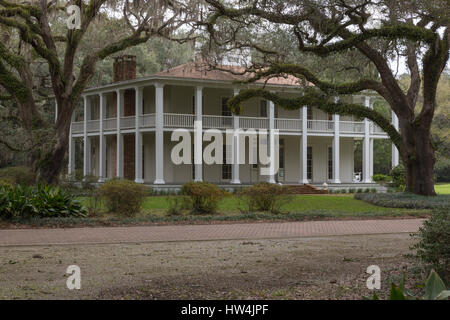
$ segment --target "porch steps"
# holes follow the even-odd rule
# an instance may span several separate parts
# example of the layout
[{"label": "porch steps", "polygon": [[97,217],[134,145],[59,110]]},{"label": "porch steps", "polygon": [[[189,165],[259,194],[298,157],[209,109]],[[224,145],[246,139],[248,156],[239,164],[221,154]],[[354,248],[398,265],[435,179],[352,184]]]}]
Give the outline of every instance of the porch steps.
[{"label": "porch steps", "polygon": [[285,185],[286,191],[287,193],[292,194],[328,194],[328,190],[323,190],[309,184],[304,184],[302,185]]}]

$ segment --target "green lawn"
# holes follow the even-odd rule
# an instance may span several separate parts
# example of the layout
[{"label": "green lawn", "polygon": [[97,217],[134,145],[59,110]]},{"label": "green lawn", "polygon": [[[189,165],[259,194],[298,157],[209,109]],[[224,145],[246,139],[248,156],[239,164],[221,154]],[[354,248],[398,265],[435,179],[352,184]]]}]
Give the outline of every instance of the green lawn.
[{"label": "green lawn", "polygon": [[445,183],[447,184],[437,184],[435,185],[435,189],[436,193],[441,194],[450,194],[450,183]]},{"label": "green lawn", "polygon": [[[294,195],[292,201],[286,204],[282,209],[284,213],[293,213],[312,214],[317,213],[340,217],[348,216],[369,215],[377,216],[381,215],[394,216],[406,214],[419,214],[424,213],[424,210],[420,211],[409,209],[403,209],[379,207],[353,198],[353,195],[348,194],[346,195]],[[144,216],[149,214],[163,216],[168,208],[168,203],[167,196],[152,196],[145,199],[142,212]],[[233,196],[224,199],[220,202],[218,210],[221,215],[231,216],[240,214],[239,207],[239,200]],[[87,201],[84,197],[83,202]]]}]

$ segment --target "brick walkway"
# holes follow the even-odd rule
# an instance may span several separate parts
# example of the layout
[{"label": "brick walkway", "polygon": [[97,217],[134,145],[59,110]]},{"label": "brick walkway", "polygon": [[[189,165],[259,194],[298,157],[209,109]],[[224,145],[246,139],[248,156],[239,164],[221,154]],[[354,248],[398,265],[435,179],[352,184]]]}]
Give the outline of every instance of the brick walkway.
[{"label": "brick walkway", "polygon": [[393,220],[371,220],[337,221],[288,222],[278,223],[253,223],[231,224],[199,225],[144,226],[120,227],[77,228],[59,229],[34,229],[0,230],[0,246],[29,245],[72,244],[126,243],[137,242],[216,240],[247,239],[287,238],[321,236],[394,233],[404,233],[415,232],[423,224],[423,219],[397,219]]}]

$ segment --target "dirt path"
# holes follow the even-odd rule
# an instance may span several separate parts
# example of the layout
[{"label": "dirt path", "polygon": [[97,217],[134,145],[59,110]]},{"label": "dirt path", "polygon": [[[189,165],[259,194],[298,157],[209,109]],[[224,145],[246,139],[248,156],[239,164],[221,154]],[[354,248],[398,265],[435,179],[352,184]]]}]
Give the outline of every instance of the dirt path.
[{"label": "dirt path", "polygon": [[[82,299],[86,298],[139,299],[199,299],[220,298],[235,299],[243,298],[296,299],[358,299],[371,293],[366,287],[366,280],[369,275],[365,273],[367,266],[374,264],[380,266],[382,273],[382,295],[387,292],[389,278],[397,279],[410,266],[404,256],[412,242],[408,234],[396,234],[340,236],[286,239],[205,241],[184,242],[37,246],[20,246],[0,247],[0,299]],[[81,290],[68,290],[66,286],[66,267],[74,264],[81,268]]]}]

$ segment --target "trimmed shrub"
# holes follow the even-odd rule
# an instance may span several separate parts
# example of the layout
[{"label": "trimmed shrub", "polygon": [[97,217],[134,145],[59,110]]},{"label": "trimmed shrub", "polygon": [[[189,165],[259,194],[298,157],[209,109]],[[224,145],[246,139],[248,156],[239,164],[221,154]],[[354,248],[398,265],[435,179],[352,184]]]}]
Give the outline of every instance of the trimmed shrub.
[{"label": "trimmed shrub", "polygon": [[393,193],[361,193],[355,194],[354,198],[360,200],[379,206],[385,207],[396,208],[421,209],[437,209],[450,208],[450,195],[441,195],[430,197],[418,195],[410,193],[398,192]]},{"label": "trimmed shrub", "polygon": [[167,200],[168,204],[168,208],[166,212],[168,216],[177,216],[182,215],[183,211],[184,210],[188,210],[189,208],[187,207],[188,203],[186,196],[180,196],[167,196],[166,200]]},{"label": "trimmed shrub", "polygon": [[99,189],[99,195],[103,200],[108,211],[111,212],[127,216],[132,216],[140,212],[143,203],[146,196],[150,194],[149,190],[144,185],[135,183],[135,182],[128,180],[116,179],[112,179],[101,185]]},{"label": "trimmed shrub", "polygon": [[32,187],[17,185],[14,186],[0,187],[0,219],[11,220],[17,218],[53,217],[85,216],[85,211],[82,206],[73,196],[59,188],[51,186],[39,185]]},{"label": "trimmed shrub", "polygon": [[372,181],[379,182],[390,182],[392,179],[392,177],[387,175],[381,174],[374,174],[372,178],[374,180]]},{"label": "trimmed shrub", "polygon": [[398,165],[392,169],[390,174],[392,178],[393,185],[403,190],[405,188],[406,184],[406,172],[404,167],[403,164],[400,164]]},{"label": "trimmed shrub", "polygon": [[443,209],[434,211],[429,219],[425,221],[423,226],[420,228],[418,233],[412,236],[420,241],[410,248],[416,250],[415,258],[422,262],[428,270],[434,269],[441,275],[445,282],[450,283],[450,214],[448,210],[441,210]]},{"label": "trimmed shrub", "polygon": [[0,169],[0,179],[9,181],[13,184],[25,185],[26,186],[34,185],[36,181],[36,176],[32,169],[28,167],[8,167]]},{"label": "trimmed shrub", "polygon": [[266,211],[271,213],[276,214],[280,213],[283,205],[287,203],[292,199],[292,195],[286,194],[286,189],[279,185],[263,182],[254,185],[243,190],[240,195],[242,205],[240,210],[243,212],[249,212]]},{"label": "trimmed shrub", "polygon": [[181,189],[181,194],[185,196],[185,207],[190,209],[195,214],[211,214],[216,213],[219,201],[229,194],[225,191],[220,189],[215,184],[204,182],[190,182],[183,185]]}]

